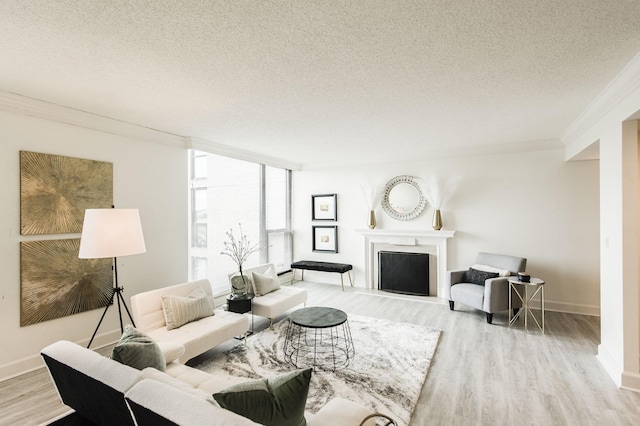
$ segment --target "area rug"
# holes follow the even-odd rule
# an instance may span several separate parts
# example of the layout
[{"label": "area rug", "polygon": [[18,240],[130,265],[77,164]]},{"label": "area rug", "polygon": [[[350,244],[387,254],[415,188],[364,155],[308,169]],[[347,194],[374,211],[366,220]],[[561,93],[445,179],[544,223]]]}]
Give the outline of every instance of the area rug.
[{"label": "area rug", "polygon": [[[364,404],[378,412],[390,415],[401,424],[408,424],[416,404],[440,336],[440,331],[416,325],[353,315],[349,315],[349,323],[355,348],[355,356],[347,368],[333,372],[318,370],[313,372],[306,409],[314,413],[336,396]],[[295,369],[284,359],[283,346],[288,320],[284,320],[274,325],[274,331],[268,329],[249,337],[246,346],[241,344],[197,366],[197,368],[226,380],[225,375],[250,379],[265,377]]]}]

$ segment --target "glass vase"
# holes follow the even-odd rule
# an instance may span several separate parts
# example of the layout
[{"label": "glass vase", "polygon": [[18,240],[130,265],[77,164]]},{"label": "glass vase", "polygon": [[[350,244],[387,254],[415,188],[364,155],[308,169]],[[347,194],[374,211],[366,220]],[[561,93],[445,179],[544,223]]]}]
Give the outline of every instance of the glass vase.
[{"label": "glass vase", "polygon": [[231,278],[231,285],[232,289],[231,290],[233,298],[242,298],[248,293],[249,277],[243,274],[241,268],[238,273]]}]

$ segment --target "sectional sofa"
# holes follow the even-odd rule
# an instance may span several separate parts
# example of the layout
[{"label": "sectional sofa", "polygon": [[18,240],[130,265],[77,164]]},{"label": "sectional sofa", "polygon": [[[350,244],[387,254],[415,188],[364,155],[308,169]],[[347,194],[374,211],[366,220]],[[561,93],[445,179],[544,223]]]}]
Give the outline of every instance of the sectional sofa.
[{"label": "sectional sofa", "polygon": [[[44,348],[41,353],[62,401],[83,417],[98,425],[191,425],[198,426],[202,425],[239,426],[258,424],[229,410],[222,408],[214,402],[211,395],[233,384],[219,381],[209,374],[178,363],[171,359],[181,352],[173,348],[168,352],[166,371],[162,372],[154,368],[139,370],[118,362],[69,341],[59,341]],[[370,409],[351,401],[338,398],[332,400],[314,414],[308,413],[303,414],[308,426],[343,426],[374,425],[374,419],[364,420],[373,413]],[[238,378],[238,383],[247,379]]]},{"label": "sectional sofa", "polygon": [[[208,280],[199,280],[137,294],[131,298],[132,312],[137,328],[127,327],[121,340],[114,348],[112,359],[68,341],[60,341],[46,347],[41,353],[62,401],[83,417],[98,425],[239,425],[256,425],[250,415],[227,405],[220,406],[213,398],[237,392],[244,393],[247,387],[247,379],[238,377],[218,378],[183,364],[188,360],[235,336],[245,334],[249,325],[248,316],[214,308],[212,291]],[[315,414],[303,412],[311,373],[310,369],[289,371],[285,376],[306,374],[305,388],[282,391],[282,398],[272,404],[284,416],[291,409],[310,426],[321,425],[345,426],[375,425],[375,416],[379,416],[370,409],[354,402],[339,398],[333,399]],[[303,289],[279,286],[273,267],[267,264],[249,269],[254,291],[258,288],[260,295],[254,298],[254,314],[261,315],[272,319],[295,306],[306,302],[307,292]],[[250,383],[264,382],[269,392],[287,382],[279,375]],[[119,354],[120,345],[133,335],[133,339],[125,343],[132,345],[133,352],[127,360]],[[143,344],[153,348],[154,367],[149,366],[146,352],[138,352]],[[254,281],[268,280],[276,286],[266,293]],[[257,401],[251,396],[247,405],[254,406]],[[298,423],[282,423],[278,420],[268,424],[302,424]],[[266,400],[271,402],[271,396],[267,395]]]}]

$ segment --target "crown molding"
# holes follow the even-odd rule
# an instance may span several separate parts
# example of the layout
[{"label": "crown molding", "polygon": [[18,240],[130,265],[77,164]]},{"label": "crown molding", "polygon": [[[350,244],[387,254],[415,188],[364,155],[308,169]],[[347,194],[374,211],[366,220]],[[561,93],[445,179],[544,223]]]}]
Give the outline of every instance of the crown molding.
[{"label": "crown molding", "polygon": [[559,139],[554,139],[534,140],[530,141],[484,145],[468,146],[457,146],[453,147],[447,146],[427,151],[399,153],[391,159],[387,156],[381,155],[377,158],[370,158],[365,161],[359,162],[355,159],[349,158],[342,160],[337,160],[331,163],[315,163],[303,165],[302,169],[307,170],[318,170],[353,166],[354,164],[369,165],[423,161],[427,161],[451,158],[477,157],[486,156],[505,155],[521,153],[563,149],[565,147]]},{"label": "crown molding", "polygon": [[104,116],[69,107],[6,91],[0,91],[0,110],[7,112],[38,118],[51,121],[113,134],[168,145],[185,147],[185,138],[181,136]]},{"label": "crown molding", "polygon": [[[567,128],[561,137],[562,142],[567,148],[567,152],[570,150],[578,152],[588,147],[588,145],[596,141],[579,141],[593,126],[596,123],[602,119],[626,98],[640,88],[640,52],[625,66],[622,70]],[[583,147],[572,147],[572,145],[579,143],[588,144]]]},{"label": "crown molding", "polygon": [[237,159],[249,161],[292,170],[301,170],[300,164],[276,158],[197,138],[182,136],[120,120],[49,102],[11,92],[0,90],[0,111],[18,114],[108,133],[168,145],[196,149]]},{"label": "crown molding", "polygon": [[[0,111],[8,112],[75,126],[162,144],[200,150],[241,160],[254,162],[297,171],[304,169],[319,169],[352,166],[359,162],[353,158],[328,164],[316,163],[306,165],[273,157],[194,137],[181,136],[69,107],[6,91],[0,90]],[[458,157],[498,155],[556,149],[564,147],[560,139],[548,139],[514,143],[456,147],[443,147],[435,150],[407,153],[405,158],[395,158],[394,161],[419,161]],[[389,158],[384,156],[378,159],[372,159],[361,164],[389,163]],[[638,65],[638,83],[640,83],[640,59]]]},{"label": "crown molding", "polygon": [[430,159],[435,159],[457,157],[482,156],[499,155],[520,153],[561,149],[563,146],[559,138],[552,139],[534,140],[528,141],[508,143],[481,145],[473,146],[447,147],[430,152],[424,156]]},{"label": "crown molding", "polygon": [[301,164],[284,160],[274,157],[268,156],[222,144],[193,137],[188,137],[186,140],[186,148],[194,149],[241,160],[259,163],[274,167],[298,171],[302,168]]}]

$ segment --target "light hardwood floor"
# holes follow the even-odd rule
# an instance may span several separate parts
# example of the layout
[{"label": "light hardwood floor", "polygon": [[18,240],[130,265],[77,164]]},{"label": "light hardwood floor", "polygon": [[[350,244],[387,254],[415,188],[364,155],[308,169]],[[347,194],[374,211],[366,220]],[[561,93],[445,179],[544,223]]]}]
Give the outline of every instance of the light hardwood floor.
[{"label": "light hardwood floor", "polygon": [[[640,425],[640,393],[618,390],[595,357],[599,339],[599,319],[595,317],[551,312],[546,313],[546,334],[534,331],[525,334],[521,323],[509,329],[506,315],[495,314],[493,326],[486,323],[484,313],[459,305],[454,312],[449,311],[448,305],[437,299],[396,295],[347,287],[343,293],[339,286],[298,281],[295,285],[309,290],[309,306],[319,305],[336,307],[350,313],[412,323],[442,330],[442,335],[411,422],[411,426],[426,425]],[[0,425],[34,425],[48,420],[68,410],[58,399],[45,369],[37,371],[0,383]],[[192,361],[197,363],[236,343],[230,342]],[[256,317],[255,327],[259,330],[267,327],[267,322]]]}]

